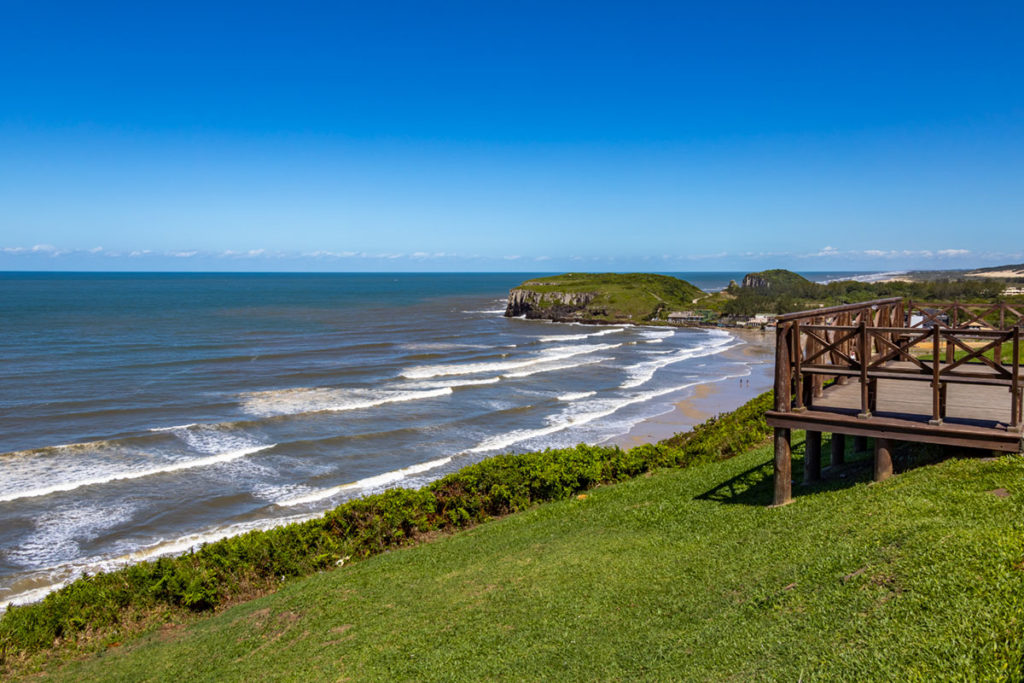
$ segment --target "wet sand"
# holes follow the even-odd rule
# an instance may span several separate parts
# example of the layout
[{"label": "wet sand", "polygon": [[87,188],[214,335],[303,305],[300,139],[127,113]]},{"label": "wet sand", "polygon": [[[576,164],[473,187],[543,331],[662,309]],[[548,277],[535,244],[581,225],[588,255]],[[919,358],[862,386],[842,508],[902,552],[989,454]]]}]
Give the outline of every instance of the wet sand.
[{"label": "wet sand", "polygon": [[[697,385],[689,396],[676,403],[675,408],[667,413],[639,422],[627,433],[604,442],[626,448],[646,443],[653,443],[685,431],[715,415],[736,409],[752,398],[772,388],[774,380],[774,358],[775,330],[771,328],[763,332],[758,330],[729,329],[728,332],[745,343],[723,353],[721,357],[746,364],[751,374],[740,378],[731,378],[716,382]],[[744,368],[737,366],[737,373],[742,373]]]}]

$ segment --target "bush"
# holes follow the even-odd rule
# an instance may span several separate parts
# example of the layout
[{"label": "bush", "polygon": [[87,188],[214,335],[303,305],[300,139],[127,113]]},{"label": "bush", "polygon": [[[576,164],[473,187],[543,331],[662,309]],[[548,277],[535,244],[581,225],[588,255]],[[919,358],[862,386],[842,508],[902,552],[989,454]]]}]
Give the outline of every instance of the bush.
[{"label": "bush", "polygon": [[617,447],[587,446],[494,456],[448,475],[419,490],[396,489],[346,502],[317,519],[264,531],[255,531],[204,545],[197,551],[81,578],[35,604],[10,607],[0,620],[0,663],[77,637],[80,632],[116,628],[149,609],[160,607],[196,612],[209,610],[246,594],[255,586],[265,590],[287,578],[307,575],[342,563],[344,559],[368,557],[410,543],[423,533],[461,528],[524,509],[540,502],[564,499],[595,486],[625,480],[656,468],[680,467],[732,457],[764,441],[770,433],[763,414],[772,404],[771,391],[735,410],[657,444],[643,445],[624,451]]}]

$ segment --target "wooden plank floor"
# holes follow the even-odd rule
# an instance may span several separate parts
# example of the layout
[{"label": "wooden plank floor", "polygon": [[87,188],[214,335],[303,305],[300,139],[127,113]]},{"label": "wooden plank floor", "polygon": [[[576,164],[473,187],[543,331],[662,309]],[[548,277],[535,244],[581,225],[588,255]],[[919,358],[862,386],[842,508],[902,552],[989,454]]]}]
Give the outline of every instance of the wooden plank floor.
[{"label": "wooden plank floor", "polygon": [[[1011,418],[1011,394],[1007,387],[948,383],[947,388],[947,400],[945,422],[987,428],[1005,429]],[[888,417],[917,422],[927,423],[932,416],[932,391],[929,381],[879,379],[875,417]],[[823,396],[814,399],[812,410],[834,412],[851,415],[859,414],[861,407],[861,388],[859,379],[851,377],[846,385],[835,384],[824,389]],[[911,364],[895,364],[891,367],[905,367]],[[972,365],[970,370],[975,371],[976,367]]]}]

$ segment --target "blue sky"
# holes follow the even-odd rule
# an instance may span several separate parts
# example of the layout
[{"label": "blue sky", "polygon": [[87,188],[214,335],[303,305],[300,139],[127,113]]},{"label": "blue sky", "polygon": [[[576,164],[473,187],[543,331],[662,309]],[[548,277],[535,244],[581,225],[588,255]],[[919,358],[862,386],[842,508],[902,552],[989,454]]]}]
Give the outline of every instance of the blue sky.
[{"label": "blue sky", "polygon": [[648,270],[740,270],[779,266],[805,271],[967,267],[1024,261],[1024,52],[1020,48],[1024,11],[1021,3],[548,3],[165,3],[55,3],[6,0],[0,32],[0,269],[429,271]]}]

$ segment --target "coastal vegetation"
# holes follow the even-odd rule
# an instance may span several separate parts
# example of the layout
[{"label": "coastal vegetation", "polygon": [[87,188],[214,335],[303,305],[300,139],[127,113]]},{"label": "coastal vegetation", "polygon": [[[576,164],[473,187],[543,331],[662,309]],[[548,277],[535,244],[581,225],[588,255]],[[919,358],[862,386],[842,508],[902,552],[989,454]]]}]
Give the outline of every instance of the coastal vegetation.
[{"label": "coastal vegetation", "polygon": [[[682,469],[662,469],[614,486],[592,488],[447,538],[287,583],[278,591],[182,629],[158,629],[132,641],[108,642],[102,653],[66,660],[49,672],[60,680],[263,680],[267,678],[389,680],[574,679],[737,680],[1020,680],[1024,623],[1024,538],[1021,526],[1023,474],[1018,457],[938,459],[932,450],[901,455],[902,476],[872,485],[869,455],[848,453],[848,464],[814,487],[799,487],[794,504],[771,510],[771,449],[761,446],[733,458]],[[543,476],[549,491],[573,492],[582,479]],[[588,456],[581,456],[572,467],[599,473]],[[476,488],[493,481],[478,469]]]},{"label": "coastal vegetation", "polygon": [[1004,281],[994,279],[969,279],[964,277],[916,281],[898,280],[871,283],[848,280],[825,283],[814,283],[791,271],[778,269],[747,274],[742,285],[733,284],[724,292],[726,296],[707,299],[702,305],[715,308],[727,315],[752,315],[763,312],[780,314],[817,307],[860,302],[875,299],[900,296],[922,302],[939,301],[987,302],[997,300],[1005,287]]},{"label": "coastal vegetation", "polygon": [[1013,302],[1024,298],[1001,297],[1007,283],[997,278],[970,278],[959,272],[936,278],[895,279],[882,282],[862,282],[851,280],[817,283],[784,268],[748,273],[741,283],[731,283],[725,290],[713,293],[703,292],[688,282],[670,276],[649,274],[585,274],[573,273],[530,280],[511,290],[506,315],[563,321],[596,322],[667,322],[671,313],[702,311],[705,324],[765,313],[779,314],[818,307],[852,303],[899,296],[922,302],[958,301],[979,303],[1005,299]]},{"label": "coastal vegetation", "polygon": [[34,604],[10,607],[0,620],[0,667],[30,660],[33,652],[113,643],[158,624],[178,621],[278,589],[283,582],[375,555],[440,533],[453,531],[528,508],[541,502],[563,499],[599,485],[617,482],[663,467],[679,467],[731,457],[766,439],[769,431],[762,414],[772,403],[770,393],[761,395],[734,412],[720,416],[666,442],[628,449],[585,446],[497,456],[461,469],[419,490],[396,489],[346,502],[315,520],[264,531],[257,531],[211,543],[185,555],[131,565],[115,571],[84,577]]}]

